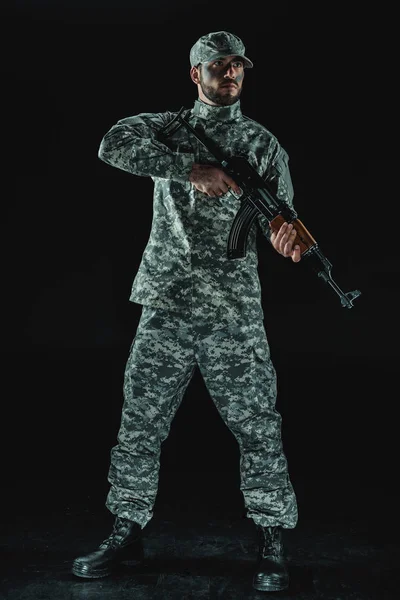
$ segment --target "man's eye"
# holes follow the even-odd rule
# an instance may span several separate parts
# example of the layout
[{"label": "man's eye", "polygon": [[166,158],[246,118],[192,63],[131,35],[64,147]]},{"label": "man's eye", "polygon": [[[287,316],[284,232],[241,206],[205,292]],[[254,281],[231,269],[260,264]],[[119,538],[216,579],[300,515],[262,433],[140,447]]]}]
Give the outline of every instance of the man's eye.
[{"label": "man's eye", "polygon": [[[243,66],[243,62],[241,61],[234,61],[236,62],[232,63],[235,68],[242,68]],[[213,66],[216,67],[222,66],[224,64],[222,60],[217,60],[213,62]]]}]

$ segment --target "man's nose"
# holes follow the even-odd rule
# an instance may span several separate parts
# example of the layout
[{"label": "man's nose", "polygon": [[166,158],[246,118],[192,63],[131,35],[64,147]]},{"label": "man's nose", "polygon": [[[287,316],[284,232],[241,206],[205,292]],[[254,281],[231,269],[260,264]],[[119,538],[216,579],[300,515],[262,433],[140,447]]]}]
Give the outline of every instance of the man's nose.
[{"label": "man's nose", "polygon": [[235,71],[233,66],[231,64],[227,69],[224,75],[225,78],[230,78],[234,79],[235,77]]}]

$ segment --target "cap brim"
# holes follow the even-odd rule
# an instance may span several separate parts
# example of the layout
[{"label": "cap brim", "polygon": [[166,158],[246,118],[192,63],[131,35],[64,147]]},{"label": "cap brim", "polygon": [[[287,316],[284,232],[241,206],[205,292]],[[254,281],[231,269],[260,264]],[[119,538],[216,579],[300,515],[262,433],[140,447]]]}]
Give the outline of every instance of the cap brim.
[{"label": "cap brim", "polygon": [[241,57],[244,59],[245,63],[245,68],[253,68],[253,64],[251,60],[244,56],[245,57]]}]

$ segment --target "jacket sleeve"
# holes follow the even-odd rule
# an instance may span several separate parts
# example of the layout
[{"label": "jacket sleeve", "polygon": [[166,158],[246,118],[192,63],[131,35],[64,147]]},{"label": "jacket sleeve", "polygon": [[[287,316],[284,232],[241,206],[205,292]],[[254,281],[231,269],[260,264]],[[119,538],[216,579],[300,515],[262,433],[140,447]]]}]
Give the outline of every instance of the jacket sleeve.
[{"label": "jacket sleeve", "polygon": [[135,175],[176,180],[182,182],[188,181],[194,159],[194,154],[171,149],[157,139],[157,135],[160,129],[173,117],[173,113],[142,113],[135,116],[128,117],[118,121],[105,135],[100,144],[98,156],[101,160],[110,165]]},{"label": "jacket sleeve", "polygon": [[[269,179],[273,177],[276,183],[277,196],[293,209],[294,209],[293,201],[294,191],[289,166],[289,158],[287,153],[277,141],[276,143],[276,147],[271,158],[268,169],[264,176],[264,179]],[[257,217],[262,234],[266,236],[270,241],[271,232],[268,220],[264,215],[259,214]]]}]

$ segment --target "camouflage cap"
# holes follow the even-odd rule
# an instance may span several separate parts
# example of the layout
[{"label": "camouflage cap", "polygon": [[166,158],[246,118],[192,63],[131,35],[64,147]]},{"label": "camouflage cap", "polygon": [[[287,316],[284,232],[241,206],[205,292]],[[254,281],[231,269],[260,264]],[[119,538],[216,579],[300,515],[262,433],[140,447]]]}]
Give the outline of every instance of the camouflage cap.
[{"label": "camouflage cap", "polygon": [[241,57],[244,62],[244,67],[250,68],[254,67],[252,61],[245,56],[245,46],[239,37],[227,31],[220,31],[207,34],[199,38],[190,51],[190,62],[191,66],[196,66],[200,63],[205,63],[223,57],[232,55]]}]

